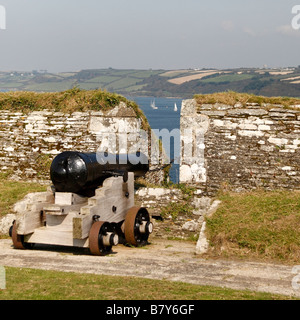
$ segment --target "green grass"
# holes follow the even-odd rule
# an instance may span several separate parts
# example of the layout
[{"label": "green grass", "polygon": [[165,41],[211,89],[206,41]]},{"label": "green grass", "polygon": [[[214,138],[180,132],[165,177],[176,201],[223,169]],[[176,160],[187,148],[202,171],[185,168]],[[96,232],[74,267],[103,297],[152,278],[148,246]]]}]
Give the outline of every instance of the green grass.
[{"label": "green grass", "polygon": [[170,202],[169,204],[161,209],[160,214],[163,219],[168,218],[166,217],[171,216],[173,221],[176,221],[178,217],[178,216],[182,216],[191,217],[192,215],[193,209],[188,202],[184,203]]},{"label": "green grass", "polygon": [[148,78],[154,75],[158,75],[162,73],[162,71],[158,70],[141,70],[137,71],[129,75],[132,77],[143,79]]},{"label": "green grass", "polygon": [[271,192],[259,191],[239,194],[229,193],[222,194],[218,197],[222,202],[216,213],[211,218],[207,218],[207,234],[211,245],[210,254],[225,257],[243,257],[264,260],[272,260],[287,263],[299,263],[300,257],[300,191],[275,191]]},{"label": "green grass", "polygon": [[108,92],[104,90],[96,89],[98,90],[82,90],[76,86],[71,89],[60,92],[39,93],[27,91],[7,92],[0,92],[0,110],[20,111],[25,113],[47,109],[56,111],[67,112],[98,110],[106,111],[111,109],[120,104],[120,102],[125,102],[127,106],[133,109],[136,113],[136,117],[142,119],[142,129],[147,130],[150,128],[149,124],[145,116],[136,103],[128,100],[124,97],[118,94]]},{"label": "green grass", "polygon": [[119,76],[127,76],[133,73],[134,71],[134,69],[104,69],[103,71],[110,75]]},{"label": "green grass", "polygon": [[127,77],[118,80],[114,82],[109,83],[107,86],[112,89],[115,90],[126,88],[128,87],[138,85],[136,84],[140,81],[138,79],[129,77]]},{"label": "green grass", "polygon": [[106,75],[96,77],[79,84],[80,88],[89,90],[100,87],[106,89],[110,88],[112,90],[117,90],[121,89],[126,92],[137,91],[144,87],[147,84],[138,84],[143,79],[151,76],[151,71],[142,71],[131,74],[128,74],[125,78],[122,76],[104,76]]},{"label": "green grass", "polygon": [[253,78],[253,75],[245,74],[229,74],[227,75],[223,75],[212,77],[210,76],[209,78],[201,80],[203,82],[213,83],[230,82],[239,81]]},{"label": "green grass", "polygon": [[84,82],[89,83],[98,83],[105,84],[121,79],[121,77],[113,76],[108,76],[102,75],[104,76],[99,76],[88,80]]},{"label": "green grass", "polygon": [[39,270],[33,269],[5,267],[6,273],[6,290],[0,290],[0,300],[89,300],[270,300],[289,299],[291,297],[272,294],[237,290],[208,286],[203,286],[184,283],[129,277],[123,277],[85,274],[81,274]]},{"label": "green grass", "polygon": [[46,191],[46,187],[36,183],[32,183],[17,181],[13,181],[7,180],[7,175],[0,172],[0,217],[6,214],[11,213],[12,206],[18,201],[24,198],[25,195],[31,192]]},{"label": "green grass", "polygon": [[145,84],[141,84],[143,85],[136,85],[129,87],[124,88],[123,90],[130,93],[130,92],[134,92],[142,89],[147,85]]},{"label": "green grass", "polygon": [[25,90],[33,91],[37,91],[52,92],[68,90],[72,88],[75,84],[75,81],[73,80],[69,80],[71,81],[65,81],[49,82],[34,84],[25,86]]},{"label": "green grass", "polygon": [[5,83],[0,83],[0,86],[3,88],[13,88],[22,87],[24,84],[21,82],[9,82]]},{"label": "green grass", "polygon": [[0,110],[24,111],[34,111],[47,109],[59,111],[76,111],[99,110],[106,110],[114,107],[122,101],[133,104],[121,95],[100,90],[81,90],[75,86],[74,88],[60,92],[40,93],[23,91],[0,93]]},{"label": "green grass", "polygon": [[209,94],[199,94],[194,96],[197,103],[199,109],[201,110],[202,104],[215,104],[217,103],[230,105],[232,106],[239,102],[244,106],[248,103],[256,103],[260,105],[266,104],[270,104],[272,109],[272,105],[277,104],[283,105],[284,107],[289,108],[290,106],[300,104],[300,98],[280,97],[269,97],[259,96],[252,94],[244,93],[240,93],[232,91],[228,91],[226,92],[220,92]]},{"label": "green grass", "polygon": [[77,85],[81,88],[79,89],[86,90],[96,90],[100,88],[102,89],[106,86],[103,84],[99,83],[95,83],[83,82],[85,83],[81,83]]}]

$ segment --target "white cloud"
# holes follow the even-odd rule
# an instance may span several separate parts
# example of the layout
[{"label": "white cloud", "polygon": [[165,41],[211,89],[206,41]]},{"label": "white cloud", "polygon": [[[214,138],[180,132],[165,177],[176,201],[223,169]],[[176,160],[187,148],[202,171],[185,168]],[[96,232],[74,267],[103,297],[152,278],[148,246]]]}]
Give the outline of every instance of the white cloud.
[{"label": "white cloud", "polygon": [[300,30],[297,30],[293,29],[291,25],[289,24],[285,25],[282,25],[276,28],[276,32],[283,35],[290,36],[300,36]]},{"label": "white cloud", "polygon": [[254,37],[255,35],[256,37],[256,32],[250,28],[247,27],[243,29],[244,32],[249,35]]},{"label": "white cloud", "polygon": [[233,21],[229,20],[224,20],[226,21],[222,21],[221,26],[223,30],[228,31],[232,31],[234,29],[234,25]]}]

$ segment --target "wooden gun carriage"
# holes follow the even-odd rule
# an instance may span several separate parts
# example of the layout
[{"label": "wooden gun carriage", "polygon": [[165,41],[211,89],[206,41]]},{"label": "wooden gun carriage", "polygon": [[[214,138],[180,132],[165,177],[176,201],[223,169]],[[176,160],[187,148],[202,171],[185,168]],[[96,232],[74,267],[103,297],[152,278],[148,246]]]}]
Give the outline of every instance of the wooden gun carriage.
[{"label": "wooden gun carriage", "polygon": [[[134,175],[144,175],[149,169],[149,165],[140,163],[134,165],[129,162],[129,155],[123,155],[123,162],[120,155],[115,155],[115,164],[101,163],[96,153],[83,153],[67,151],[60,154],[53,160],[50,171],[53,186],[45,192],[33,193],[28,195],[15,206],[16,218],[10,230],[14,248],[19,249],[31,248],[34,243],[89,248],[91,253],[95,255],[101,255],[111,252],[112,247],[120,243],[135,246],[142,246],[148,243],[148,238],[154,229],[149,214],[146,208],[134,206]],[[124,156],[128,160],[124,162]]]}]

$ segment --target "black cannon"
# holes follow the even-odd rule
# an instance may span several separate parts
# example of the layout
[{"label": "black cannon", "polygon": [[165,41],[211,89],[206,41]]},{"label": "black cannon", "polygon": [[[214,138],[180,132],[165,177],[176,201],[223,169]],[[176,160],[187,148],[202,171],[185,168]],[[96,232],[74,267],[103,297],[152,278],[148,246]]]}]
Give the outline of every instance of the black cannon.
[{"label": "black cannon", "polygon": [[128,244],[132,246],[140,246],[148,244],[148,238],[153,230],[153,225],[150,220],[150,216],[146,208],[134,206],[134,176],[143,176],[149,169],[148,158],[143,153],[114,155],[110,154],[84,153],[67,151],[56,156],[51,165],[50,174],[54,189],[50,187],[45,193],[35,193],[28,197],[18,206],[17,218],[11,229],[11,234],[14,247],[18,249],[27,249],[36,243],[89,248],[92,254],[99,255],[111,252],[111,248],[119,243]]},{"label": "black cannon", "polygon": [[71,151],[67,151],[56,156],[51,165],[50,172],[50,176],[56,192],[71,192],[84,195],[92,196],[95,189],[100,186],[105,179],[112,176],[122,175],[126,182],[128,172],[133,172],[136,177],[143,176],[149,171],[149,165],[147,157],[142,153],[138,152],[137,154],[118,154],[116,155],[104,153],[84,153]]}]

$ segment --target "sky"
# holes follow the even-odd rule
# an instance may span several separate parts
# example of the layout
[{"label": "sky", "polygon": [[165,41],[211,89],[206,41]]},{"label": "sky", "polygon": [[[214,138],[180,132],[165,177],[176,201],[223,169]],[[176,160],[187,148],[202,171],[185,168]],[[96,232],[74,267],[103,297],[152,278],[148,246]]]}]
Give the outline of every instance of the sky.
[{"label": "sky", "polygon": [[297,19],[297,15],[292,13],[292,8],[296,5],[300,5],[300,0],[216,0],[47,0],[0,0],[0,7],[5,8],[6,28],[1,30],[1,18],[3,24],[3,16],[0,9],[0,71],[26,71],[46,69],[50,72],[62,72],[101,68],[142,69],[227,68],[250,67],[284,67],[300,65],[300,30],[293,29],[291,21]]}]

